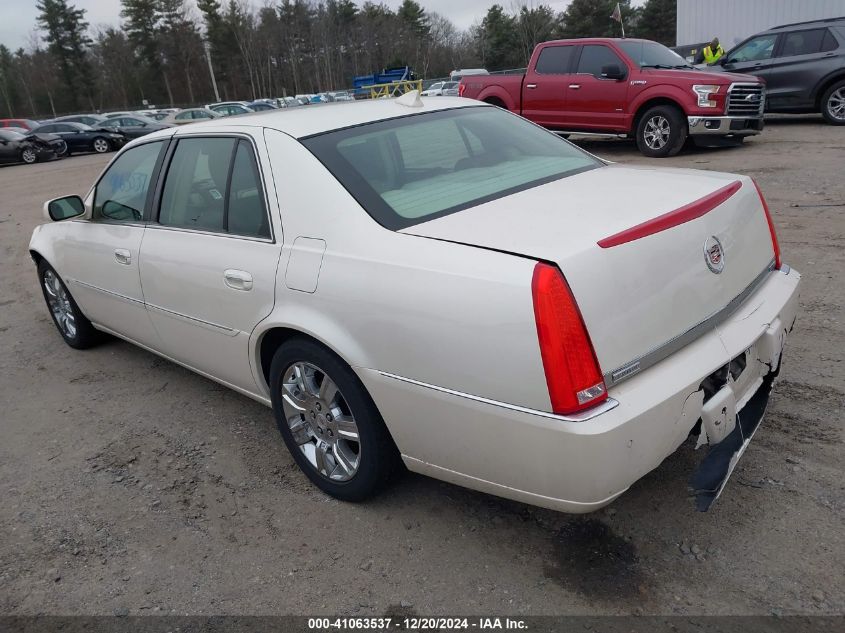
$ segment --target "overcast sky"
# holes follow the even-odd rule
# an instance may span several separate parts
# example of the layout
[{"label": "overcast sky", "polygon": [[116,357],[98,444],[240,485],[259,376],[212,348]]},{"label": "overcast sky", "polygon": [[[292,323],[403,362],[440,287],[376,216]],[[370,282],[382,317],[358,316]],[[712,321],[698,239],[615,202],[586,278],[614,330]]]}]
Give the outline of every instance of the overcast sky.
[{"label": "overcast sky", "polygon": [[[21,46],[28,47],[36,21],[36,0],[0,0],[1,15],[0,20],[0,42],[14,51]],[[460,28],[467,28],[483,16],[489,6],[493,4],[496,0],[418,0],[425,9],[437,12],[447,17]],[[86,10],[86,18],[92,27],[103,24],[119,25],[120,0],[70,0],[71,4]],[[528,4],[547,4],[557,11],[562,10],[568,4],[568,0],[550,0],[530,2],[526,0]],[[401,4],[401,0],[385,0],[386,4],[395,8]],[[498,0],[507,9],[511,6],[513,0]],[[254,6],[264,6],[266,0],[251,0]],[[360,0],[359,5],[364,1]]]}]

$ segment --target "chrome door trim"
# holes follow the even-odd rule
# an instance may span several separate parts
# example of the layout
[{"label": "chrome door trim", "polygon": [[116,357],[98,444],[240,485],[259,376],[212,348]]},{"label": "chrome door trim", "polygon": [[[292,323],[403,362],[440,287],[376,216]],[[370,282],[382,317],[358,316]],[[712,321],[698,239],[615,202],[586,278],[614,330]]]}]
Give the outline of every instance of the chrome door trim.
[{"label": "chrome door trim", "polygon": [[207,329],[233,337],[240,333],[238,329],[234,329],[190,316],[148,303],[146,303],[147,308],[163,314],[169,316],[186,321],[192,324],[197,324]]},{"label": "chrome door trim", "polygon": [[477,396],[393,374],[388,372],[379,371],[380,375],[400,381],[489,405],[523,413],[565,422],[580,422],[592,419],[617,407],[620,403],[611,397],[600,404],[581,413],[570,415],[561,415],[550,412],[538,410]]},{"label": "chrome door trim", "polygon": [[89,289],[95,290],[115,298],[131,303],[143,306],[144,304],[143,300],[137,299],[118,293],[72,278],[67,278],[66,281],[70,283],[79,285]]},{"label": "chrome door trim", "polygon": [[603,378],[608,389],[619,384],[628,378],[654,365],[693,342],[708,331],[713,329],[722,323],[751,295],[755,292],[774,270],[774,258],[759,275],[738,295],[725,306],[684,332],[660,345],[646,353],[605,374]]}]

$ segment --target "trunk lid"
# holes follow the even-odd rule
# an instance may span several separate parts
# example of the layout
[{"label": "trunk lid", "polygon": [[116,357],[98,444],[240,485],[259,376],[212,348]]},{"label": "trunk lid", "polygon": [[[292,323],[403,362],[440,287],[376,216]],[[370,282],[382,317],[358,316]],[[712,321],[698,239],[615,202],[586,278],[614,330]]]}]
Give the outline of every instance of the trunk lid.
[{"label": "trunk lid", "polygon": [[[715,172],[612,165],[569,177],[405,229],[403,233],[503,251],[556,263],[566,277],[584,318],[602,370],[607,376],[681,335],[725,307],[755,281],[773,260],[773,248],[765,213],[753,182],[747,177]],[[617,245],[601,247],[598,242],[726,189],[729,196],[702,216]],[[714,274],[705,260],[705,241],[711,247],[716,237],[723,251],[723,270]]]}]

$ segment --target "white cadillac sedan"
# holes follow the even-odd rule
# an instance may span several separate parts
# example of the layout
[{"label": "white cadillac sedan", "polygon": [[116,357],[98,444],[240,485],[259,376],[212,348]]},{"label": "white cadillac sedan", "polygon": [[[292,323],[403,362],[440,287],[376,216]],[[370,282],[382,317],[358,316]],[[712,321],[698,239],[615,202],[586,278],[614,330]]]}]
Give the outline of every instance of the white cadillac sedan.
[{"label": "white cadillac sedan", "polygon": [[397,99],[278,111],[163,130],[127,144],[84,197],[68,196],[44,204],[48,223],[35,228],[30,247],[48,308],[63,339],[74,348],[89,348],[106,333],[118,336],[272,407],[285,443],[303,471],[320,489],[342,500],[361,500],[377,491],[400,466],[477,490],[567,512],[589,512],[608,504],[692,436],[697,438],[702,462],[689,479],[699,510],[714,502],[759,424],[796,314],[800,275],[782,263],[769,209],[752,179],[732,174],[609,164],[519,117],[476,101],[441,97],[423,100],[413,93]]}]

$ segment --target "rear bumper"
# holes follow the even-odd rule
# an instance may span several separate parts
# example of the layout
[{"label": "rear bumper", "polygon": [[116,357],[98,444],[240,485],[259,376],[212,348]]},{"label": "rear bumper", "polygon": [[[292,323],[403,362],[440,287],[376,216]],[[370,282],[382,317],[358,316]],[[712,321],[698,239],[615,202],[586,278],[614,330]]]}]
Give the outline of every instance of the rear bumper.
[{"label": "rear bumper", "polygon": [[758,134],[764,129],[764,121],[762,117],[719,116],[715,117],[701,116],[688,116],[688,123],[689,135],[726,135],[745,136]]},{"label": "rear bumper", "polygon": [[368,369],[355,368],[378,406],[409,469],[470,488],[535,505],[573,513],[590,512],[607,505],[679,447],[702,416],[705,394],[701,382],[737,357],[746,355],[745,369],[732,386],[737,410],[742,409],[779,365],[781,350],[797,313],[799,273],[786,269],[774,272],[724,322],[663,361],[611,389],[610,396],[619,404],[588,420],[574,421],[546,413],[517,409]]}]

